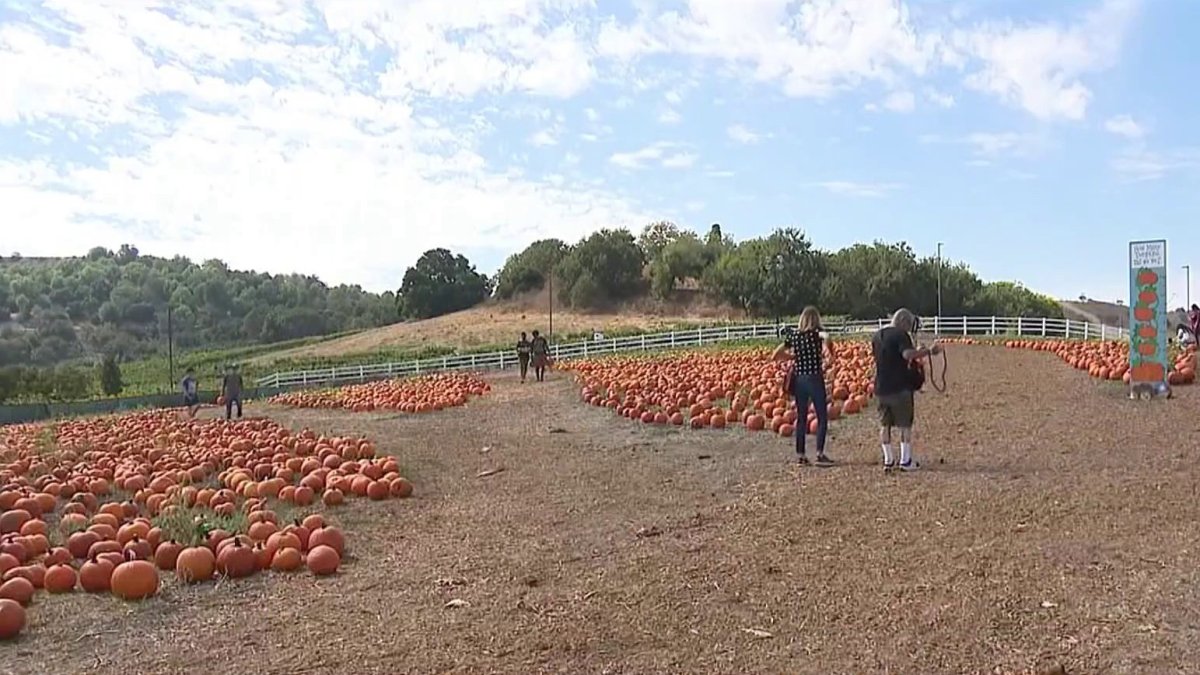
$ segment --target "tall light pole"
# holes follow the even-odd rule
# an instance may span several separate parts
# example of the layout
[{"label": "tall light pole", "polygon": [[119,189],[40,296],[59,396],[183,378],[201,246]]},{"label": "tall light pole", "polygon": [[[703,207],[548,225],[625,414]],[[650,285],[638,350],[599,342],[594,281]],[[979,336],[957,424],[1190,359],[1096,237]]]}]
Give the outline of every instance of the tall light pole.
[{"label": "tall light pole", "polygon": [[779,330],[782,322],[781,315],[780,285],[779,276],[783,263],[784,256],[780,253],[775,256],[773,268],[773,303],[775,306],[775,330]]},{"label": "tall light pole", "polygon": [[1186,296],[1185,306],[1189,311],[1191,307],[1190,294],[1190,265],[1183,265],[1182,268],[1185,272],[1185,298]]},{"label": "tall light pole", "polygon": [[936,323],[940,324],[940,320],[942,315],[942,285],[941,278],[943,262],[942,253],[943,242],[937,242],[937,319]]},{"label": "tall light pole", "polygon": [[553,338],[553,307],[554,303],[553,284],[553,268],[551,268],[548,275],[548,283],[547,285],[549,293],[549,324],[547,341],[550,342]]}]

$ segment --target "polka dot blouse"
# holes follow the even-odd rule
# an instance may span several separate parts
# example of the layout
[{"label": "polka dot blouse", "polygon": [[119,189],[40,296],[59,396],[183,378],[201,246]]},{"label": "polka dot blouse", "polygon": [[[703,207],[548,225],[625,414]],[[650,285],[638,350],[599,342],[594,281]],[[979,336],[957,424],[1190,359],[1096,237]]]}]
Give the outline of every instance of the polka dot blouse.
[{"label": "polka dot blouse", "polygon": [[794,374],[803,375],[823,375],[822,362],[822,351],[824,336],[819,330],[801,331],[792,331],[787,335],[786,342],[788,348],[794,358],[792,369]]}]

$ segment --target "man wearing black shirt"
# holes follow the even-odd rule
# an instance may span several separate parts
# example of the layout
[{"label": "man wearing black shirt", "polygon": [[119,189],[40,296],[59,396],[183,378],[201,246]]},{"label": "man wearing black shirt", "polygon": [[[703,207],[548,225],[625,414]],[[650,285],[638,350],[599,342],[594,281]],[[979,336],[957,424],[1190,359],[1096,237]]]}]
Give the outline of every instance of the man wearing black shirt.
[{"label": "man wearing black shirt", "polygon": [[929,348],[915,346],[910,335],[916,324],[916,318],[909,310],[901,308],[894,313],[891,325],[881,329],[872,337],[872,347],[875,363],[875,395],[880,416],[880,437],[885,471],[890,471],[896,464],[892,449],[892,427],[898,428],[900,438],[899,467],[903,470],[914,470],[918,465],[912,458],[911,436],[914,417],[914,395],[911,371],[913,361],[941,352],[941,347],[936,344]]},{"label": "man wearing black shirt", "polygon": [[520,372],[520,379],[521,383],[525,383],[529,365],[531,353],[531,344],[525,332],[521,332],[520,337],[516,346]]}]

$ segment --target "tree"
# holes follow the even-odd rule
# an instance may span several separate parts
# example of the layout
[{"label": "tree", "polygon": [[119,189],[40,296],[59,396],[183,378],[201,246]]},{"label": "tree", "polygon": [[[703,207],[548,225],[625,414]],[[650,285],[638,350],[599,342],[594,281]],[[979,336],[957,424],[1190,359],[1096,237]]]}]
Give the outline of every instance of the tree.
[{"label": "tree", "polygon": [[704,285],[709,293],[752,314],[797,314],[805,305],[819,303],[827,267],[826,257],[815,249],[802,231],[794,228],[777,229],[769,238],[744,241],[723,255],[705,278]]},{"label": "tree", "polygon": [[645,226],[637,241],[638,246],[642,251],[644,260],[652,263],[658,259],[662,251],[670,244],[681,236],[682,232],[677,225],[669,221],[656,221]]},{"label": "tree", "polygon": [[454,255],[448,249],[439,248],[427,251],[406,272],[397,295],[401,316],[412,319],[425,319],[469,308],[485,300],[491,293],[490,283],[486,276],[478,273],[470,262],[462,255]]},{"label": "tree", "polygon": [[[878,241],[870,245],[857,244],[834,253],[829,258],[829,274],[823,288],[822,304],[828,307],[836,307],[849,316],[858,319],[871,319],[886,316],[897,308],[910,306],[913,301],[927,294],[927,287],[921,286],[915,255],[905,242],[890,244]],[[918,307],[909,307],[915,311],[921,312]]]},{"label": "tree", "polygon": [[626,230],[612,230],[604,229],[593,234],[573,247],[555,269],[556,285],[559,289],[560,299],[574,306],[573,286],[586,274],[596,283],[600,291],[596,298],[597,303],[602,299],[609,301],[627,299],[644,290],[642,272],[646,260],[632,235]]},{"label": "tree", "polygon": [[101,391],[104,395],[114,397],[119,395],[124,390],[124,385],[120,368],[115,356],[111,354],[106,354],[99,363],[98,370],[98,379]]},{"label": "tree", "polygon": [[651,290],[658,298],[666,298],[674,288],[678,281],[691,278],[697,279],[701,278],[707,266],[706,252],[705,247],[697,235],[691,232],[682,232],[679,236],[662,249],[657,259],[651,263]]},{"label": "tree", "polygon": [[509,257],[497,276],[495,287],[495,295],[506,300],[518,294],[543,288],[550,273],[568,252],[568,247],[559,239],[547,239],[533,242],[526,249]]}]

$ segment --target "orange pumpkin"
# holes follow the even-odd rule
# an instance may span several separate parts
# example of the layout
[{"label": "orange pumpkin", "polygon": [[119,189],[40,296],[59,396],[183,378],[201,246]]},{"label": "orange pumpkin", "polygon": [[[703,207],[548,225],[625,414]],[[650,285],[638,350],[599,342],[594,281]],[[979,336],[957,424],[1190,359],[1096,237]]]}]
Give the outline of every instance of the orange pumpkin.
[{"label": "orange pumpkin", "polygon": [[62,593],[74,590],[77,583],[77,574],[73,568],[64,564],[59,564],[51,566],[47,569],[44,577],[44,586],[47,591],[51,593]]},{"label": "orange pumpkin", "polygon": [[127,553],[126,561],[116,567],[112,573],[110,583],[112,593],[118,597],[128,601],[139,600],[155,595],[159,587],[159,579],[158,572],[154,565],[146,560],[136,559]]},{"label": "orange pumpkin", "polygon": [[340,565],[341,559],[340,555],[337,550],[328,545],[320,544],[313,547],[307,554],[306,563],[311,572],[315,575],[322,576],[335,573]]},{"label": "orange pumpkin", "polygon": [[19,635],[26,625],[26,612],[19,602],[9,599],[0,599],[0,640],[6,640],[14,638]]},{"label": "orange pumpkin", "polygon": [[216,562],[215,555],[209,547],[198,546],[183,549],[177,556],[175,568],[176,576],[185,583],[192,583],[208,581],[214,576],[216,569]]}]

